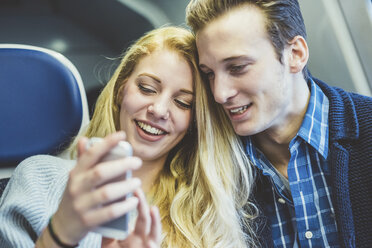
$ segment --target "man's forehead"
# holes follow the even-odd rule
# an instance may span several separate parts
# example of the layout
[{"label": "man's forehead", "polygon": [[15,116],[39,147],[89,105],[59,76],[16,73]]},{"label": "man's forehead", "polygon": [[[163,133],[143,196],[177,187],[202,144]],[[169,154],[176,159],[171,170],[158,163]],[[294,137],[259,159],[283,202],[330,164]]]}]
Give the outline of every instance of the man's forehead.
[{"label": "man's forehead", "polygon": [[[243,55],[255,54],[255,49],[259,47],[262,42],[268,42],[265,26],[264,19],[261,13],[254,8],[249,8],[247,9],[230,11],[228,15],[221,16],[209,24],[197,33],[196,37],[196,41],[198,49],[200,64],[220,61],[219,62],[231,57],[237,57]],[[263,23],[257,23],[256,21],[261,22]]]},{"label": "man's forehead", "polygon": [[237,41],[248,38],[253,39],[258,36],[266,36],[266,19],[264,15],[261,10],[255,7],[245,5],[242,7],[233,9],[218,17],[210,22],[197,32],[196,37],[197,41],[202,42],[206,41],[210,42],[216,39],[225,43]]}]

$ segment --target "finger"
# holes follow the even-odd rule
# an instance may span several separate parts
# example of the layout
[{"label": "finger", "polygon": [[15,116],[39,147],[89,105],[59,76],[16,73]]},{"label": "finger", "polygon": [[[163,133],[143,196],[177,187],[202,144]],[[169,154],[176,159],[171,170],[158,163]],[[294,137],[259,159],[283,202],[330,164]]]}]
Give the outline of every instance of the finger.
[{"label": "finger", "polygon": [[79,158],[81,155],[85,150],[86,145],[88,141],[89,140],[85,137],[80,137],[77,144],[77,157]]},{"label": "finger", "polygon": [[103,142],[97,143],[91,147],[85,150],[78,159],[78,165],[76,168],[77,171],[84,171],[88,169],[98,163],[111,149],[117,145],[119,141],[121,141],[125,139],[125,133],[121,131],[109,135],[103,139]]},{"label": "finger", "polygon": [[149,207],[146,200],[145,196],[142,190],[140,188],[134,192],[134,195],[139,199],[139,203],[137,207],[138,213],[138,215],[134,232],[144,238],[147,236],[150,230],[151,223],[151,219],[149,211]]},{"label": "finger", "polygon": [[158,244],[150,240],[151,241],[148,241],[146,248],[159,248],[160,246],[160,244]]},{"label": "finger", "polygon": [[115,179],[117,181],[127,179],[126,175],[128,171],[135,170],[139,168],[142,164],[142,160],[137,157],[126,157],[126,158],[110,161],[100,163],[82,175],[81,179],[80,177],[82,187],[81,190],[84,191],[89,190],[95,187],[97,187],[103,184],[111,181]]},{"label": "finger", "polygon": [[106,183],[114,181],[119,181],[126,180],[128,171],[134,170],[139,168],[142,164],[142,160],[136,157],[127,157],[127,158],[110,161],[100,163],[96,166],[91,168],[87,171],[83,173],[76,174],[71,186],[74,190],[75,194],[89,191]]},{"label": "finger", "polygon": [[118,240],[105,237],[102,237],[101,247],[108,248],[119,248],[121,247],[118,241]]},{"label": "finger", "polygon": [[116,202],[100,208],[94,209],[88,212],[82,216],[82,221],[85,226],[91,229],[100,225],[104,223],[120,217],[128,213],[136,208],[138,204],[138,198],[136,197],[130,197],[122,201]]},{"label": "finger", "polygon": [[152,206],[150,211],[151,221],[151,228],[149,236],[150,240],[154,241],[156,245],[157,244],[160,245],[161,239],[161,219],[160,215],[159,210],[156,206]]},{"label": "finger", "polygon": [[133,192],[141,186],[141,181],[137,178],[133,178],[123,181],[115,182],[107,184],[95,190],[82,195],[78,198],[75,204],[75,209],[80,212],[82,212],[119,200],[126,197],[128,194]]}]

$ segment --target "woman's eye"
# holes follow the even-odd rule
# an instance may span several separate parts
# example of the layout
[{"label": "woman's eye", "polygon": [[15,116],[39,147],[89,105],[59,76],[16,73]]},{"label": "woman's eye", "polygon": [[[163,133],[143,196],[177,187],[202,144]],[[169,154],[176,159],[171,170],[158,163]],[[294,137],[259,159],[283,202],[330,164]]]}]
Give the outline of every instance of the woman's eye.
[{"label": "woman's eye", "polygon": [[192,105],[188,103],[181,100],[177,100],[177,99],[175,100],[176,104],[182,108],[187,109],[191,109],[192,107]]},{"label": "woman's eye", "polygon": [[152,94],[157,92],[156,91],[149,87],[147,87],[141,84],[138,84],[138,88],[139,88],[141,92],[148,94]]},{"label": "woman's eye", "polygon": [[230,68],[230,72],[233,73],[238,73],[242,72],[242,70],[247,66],[245,65],[238,65],[234,66],[231,66]]}]

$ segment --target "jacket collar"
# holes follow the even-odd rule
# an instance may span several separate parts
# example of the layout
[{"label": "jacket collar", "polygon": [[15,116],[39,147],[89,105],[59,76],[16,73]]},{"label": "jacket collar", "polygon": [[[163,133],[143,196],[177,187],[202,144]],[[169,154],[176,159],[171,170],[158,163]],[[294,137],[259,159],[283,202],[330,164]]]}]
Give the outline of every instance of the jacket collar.
[{"label": "jacket collar", "polygon": [[330,141],[349,139],[359,139],[359,126],[356,114],[355,106],[353,102],[349,93],[339,88],[331,87],[327,85],[319,79],[313,78],[314,82],[320,87],[329,100],[329,128],[330,134],[329,136],[331,140]]}]

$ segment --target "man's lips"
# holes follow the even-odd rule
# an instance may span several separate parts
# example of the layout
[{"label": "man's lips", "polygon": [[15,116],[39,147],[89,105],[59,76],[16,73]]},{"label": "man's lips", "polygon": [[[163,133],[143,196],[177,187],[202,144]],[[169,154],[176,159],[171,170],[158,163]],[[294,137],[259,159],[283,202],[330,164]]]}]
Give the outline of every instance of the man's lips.
[{"label": "man's lips", "polygon": [[234,116],[241,115],[247,111],[248,109],[252,104],[251,102],[250,104],[234,108],[229,108],[228,111],[230,115]]}]

